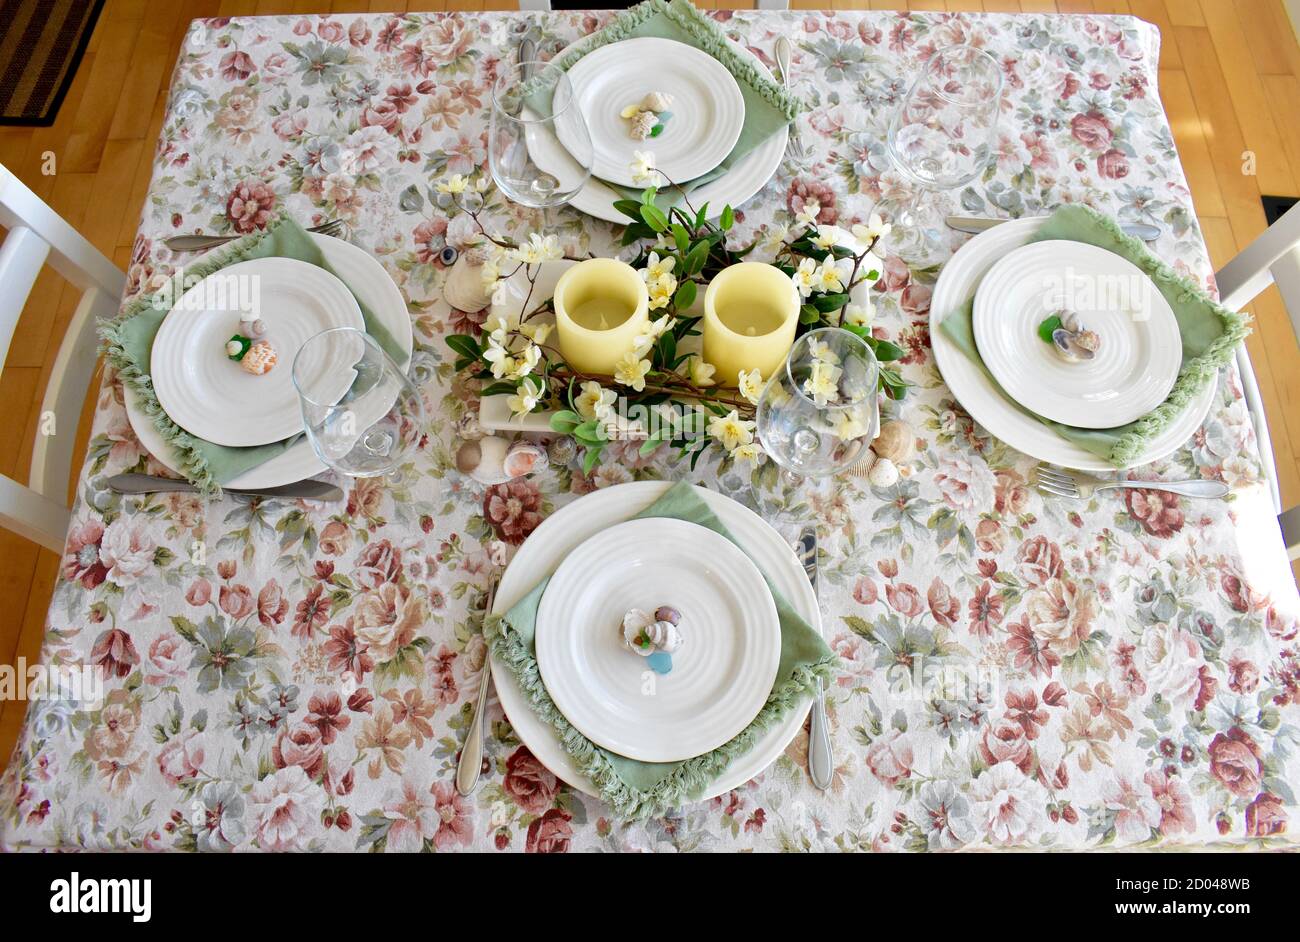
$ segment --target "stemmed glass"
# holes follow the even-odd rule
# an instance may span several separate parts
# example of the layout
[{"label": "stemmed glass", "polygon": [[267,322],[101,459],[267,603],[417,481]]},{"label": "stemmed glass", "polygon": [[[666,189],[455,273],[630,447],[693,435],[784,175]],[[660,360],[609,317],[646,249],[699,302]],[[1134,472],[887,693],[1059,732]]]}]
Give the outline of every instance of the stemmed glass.
[{"label": "stemmed glass", "polygon": [[975,179],[988,164],[993,152],[1002,94],[1002,73],[998,63],[990,53],[970,45],[953,45],[935,51],[904,98],[889,127],[885,148],[893,164],[913,187],[909,199],[884,202],[879,210],[893,221],[891,250],[906,260],[919,263],[935,261],[943,247],[938,233],[924,225],[919,208],[923,193],[957,189]]},{"label": "stemmed glass", "polygon": [[568,203],[589,180],[594,157],[590,135],[567,74],[552,63],[524,62],[514,65],[503,65],[493,88],[489,132],[489,161],[495,185],[511,200],[524,205],[545,210]]},{"label": "stemmed glass", "polygon": [[824,328],[807,332],[794,343],[783,368],[775,372],[763,389],[756,411],[757,436],[765,452],[782,468],[782,482],[790,487],[805,485],[808,479],[822,479],[845,469],[862,457],[878,431],[877,387],[879,366],[870,345],[852,332],[838,328]]},{"label": "stemmed glass", "polygon": [[[356,328],[332,328],[313,336],[300,348],[293,361],[292,378],[299,397],[306,433],[316,455],[329,467],[348,476],[363,478],[385,476],[394,484],[404,483],[401,467],[418,444],[424,428],[425,414],[421,394],[408,377],[371,337]],[[340,397],[340,372],[351,370],[352,378]]]}]

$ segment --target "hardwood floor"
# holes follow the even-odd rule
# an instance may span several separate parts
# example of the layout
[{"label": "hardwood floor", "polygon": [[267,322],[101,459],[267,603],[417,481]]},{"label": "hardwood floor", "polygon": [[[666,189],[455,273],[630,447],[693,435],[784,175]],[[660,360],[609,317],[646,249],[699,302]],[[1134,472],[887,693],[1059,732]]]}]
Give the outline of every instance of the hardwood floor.
[{"label": "hardwood floor", "polygon": [[[1114,13],[1137,15],[1162,29],[1160,87],[1213,262],[1219,266],[1266,227],[1259,194],[1300,196],[1300,125],[1291,118],[1300,94],[1300,46],[1278,0],[795,0],[796,9],[881,9],[927,11]],[[187,24],[195,17],[334,12],[512,9],[512,0],[333,0],[108,0],[70,91],[52,128],[0,128],[0,160],[119,265],[126,267],[149,180],[171,69]],[[37,282],[0,374],[0,400],[8,416],[0,431],[0,473],[25,481],[45,378],[74,302],[73,292],[49,272]],[[1300,504],[1300,350],[1277,291],[1271,288],[1252,307],[1259,326],[1248,342],[1269,417],[1284,503]],[[38,659],[50,594],[58,574],[58,557],[0,529],[0,663]],[[0,761],[7,761],[26,704],[0,702]],[[751,6],[744,1],[695,0],[701,8]],[[54,154],[55,174],[41,173],[48,154]],[[1243,173],[1249,151],[1256,175]]]}]

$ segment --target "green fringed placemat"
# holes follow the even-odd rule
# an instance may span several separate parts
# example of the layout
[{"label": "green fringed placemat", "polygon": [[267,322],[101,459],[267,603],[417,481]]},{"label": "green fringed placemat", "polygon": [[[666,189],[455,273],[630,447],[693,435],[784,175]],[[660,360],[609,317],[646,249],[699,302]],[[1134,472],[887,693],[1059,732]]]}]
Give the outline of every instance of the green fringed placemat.
[{"label": "green fringed placemat", "polygon": [[[535,619],[550,577],[537,585],[504,615],[488,615],[483,629],[493,656],[513,673],[535,713],[555,730],[564,749],[596,787],[601,797],[619,814],[638,818],[657,815],[701,796],[707,788],[737,757],[745,754],[812,689],[818,676],[826,680],[840,663],[818,632],[797,613],[764,573],[776,605],[782,638],[781,655],[775,682],[765,705],[746,729],[717,749],[682,762],[648,763],[621,757],[593,744],[569,723],[552,701],[542,680],[534,651]],[[732,541],[736,540],[690,484],[680,481],[635,517],[671,517],[707,527]]]},{"label": "green fringed placemat", "polygon": [[[1128,424],[1108,429],[1084,429],[1055,422],[1038,415],[1006,396],[1007,400],[1066,439],[1121,469],[1136,463],[1152,441],[1169,427],[1234,355],[1235,348],[1250,332],[1248,316],[1230,311],[1208,297],[1197,286],[1151,253],[1142,242],[1125,234],[1116,221],[1084,205],[1071,205],[1058,208],[1043,224],[1030,241],[1061,240],[1078,241],[1106,249],[1130,261],[1150,278],[1173,309],[1182,339],[1182,361],[1178,377],[1166,400],[1146,415]],[[997,385],[981,359],[974,338],[972,318],[974,297],[946,316],[939,329]]]}]

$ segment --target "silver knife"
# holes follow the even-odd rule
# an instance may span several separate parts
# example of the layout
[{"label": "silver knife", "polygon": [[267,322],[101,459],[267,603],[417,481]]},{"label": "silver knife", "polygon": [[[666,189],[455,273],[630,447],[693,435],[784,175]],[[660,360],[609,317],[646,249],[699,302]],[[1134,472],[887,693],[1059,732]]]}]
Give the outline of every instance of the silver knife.
[{"label": "silver knife", "polygon": [[[979,233],[1011,220],[998,218],[967,216],[947,216],[946,221],[947,226],[961,232]],[[1146,242],[1154,242],[1160,238],[1162,231],[1158,226],[1138,223],[1123,223],[1120,227],[1125,233]],[[1048,217],[1023,217],[1045,219]]]},{"label": "silver knife", "polygon": [[[492,681],[490,654],[480,670],[480,687],[472,718],[457,766],[455,784],[458,792],[463,796],[468,796],[475,790],[481,770],[483,751],[483,725],[489,691]],[[498,581],[495,575],[488,590],[484,608],[484,619],[491,613]]]},{"label": "silver knife", "polygon": [[[818,789],[826,791],[832,783],[834,764],[832,746],[824,703],[824,692],[821,678],[816,678],[809,733],[810,739],[809,743],[808,764],[811,780]],[[817,539],[815,526],[804,527],[799,538],[799,555],[816,596],[818,584]]]},{"label": "silver knife", "polygon": [[[340,488],[327,482],[309,479],[288,484],[251,490],[225,488],[225,492],[239,496],[302,499],[326,501],[336,501],[342,499],[343,493]],[[199,489],[187,481],[137,473],[128,473],[111,476],[106,483],[113,492],[124,494],[140,494],[178,492],[197,493]]]}]

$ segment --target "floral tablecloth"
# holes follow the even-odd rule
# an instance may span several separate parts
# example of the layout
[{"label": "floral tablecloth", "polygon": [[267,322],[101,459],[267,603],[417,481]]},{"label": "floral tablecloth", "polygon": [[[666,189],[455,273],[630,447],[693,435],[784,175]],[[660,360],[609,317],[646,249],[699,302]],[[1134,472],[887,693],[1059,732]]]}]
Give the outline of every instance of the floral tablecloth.
[{"label": "floral tablecloth", "polygon": [[[685,473],[663,453],[642,460],[633,448],[589,477],[568,467],[487,489],[455,472],[456,425],[475,406],[474,383],[454,375],[442,335],[476,329],[479,318],[441,305],[439,249],[470,235],[464,218],[449,222],[428,188],[447,173],[485,174],[485,98],[502,58],[530,31],[548,54],[600,22],[592,13],[219,18],[192,24],[176,72],[129,280],[132,294],[157,286],[178,262],[159,241],[179,231],[249,232],[279,210],[310,220],[342,216],[408,297],[418,348],[440,361],[426,392],[431,420],[415,472],[400,490],[365,481],[350,483],[345,504],[115,497],[102,487],[107,473],[158,469],[130,431],[115,378],[105,382],[42,656],[50,663],[93,664],[106,676],[107,696],[93,711],[37,700],[2,782],[0,812],[4,846],[232,850],[617,850],[1071,848],[1136,845],[1286,845],[1295,834],[1300,608],[1260,483],[1252,428],[1234,376],[1225,377],[1211,417],[1186,449],[1142,473],[1226,479],[1236,500],[1197,503],[1144,490],[1078,504],[1046,502],[1025,483],[1032,461],[986,435],[951,398],[930,357],[926,319],[933,275],[889,258],[877,295],[876,331],[906,348],[905,377],[917,386],[899,411],[925,445],[901,482],[883,490],[846,476],[815,507],[822,528],[825,629],[844,666],[827,694],[839,769],[828,794],[810,786],[802,734],[776,763],[743,788],[647,823],[620,822],[602,805],[563,786],[523,747],[494,703],[482,788],[463,799],[451,783],[485,654],[477,617],[495,543],[519,545],[549,512],[596,487]],[[1133,18],[1092,16],[717,12],[731,34],[769,62],[775,35],[793,32],[811,111],[803,124],[809,159],[787,165],[739,215],[741,233],[768,233],[814,199],[823,222],[852,223],[900,184],[877,160],[885,121],[917,63],[936,47],[964,40],[987,46],[1003,64],[1007,93],[994,168],[956,197],[969,213],[1028,214],[1075,200],[1166,229],[1157,251],[1208,285],[1210,269],[1157,90],[1157,30]],[[773,468],[703,464],[692,477],[747,502],[776,489]],[[568,214],[561,233],[574,247],[602,252],[615,245],[612,226]],[[540,221],[492,194],[488,206],[504,232],[526,233]]]}]

